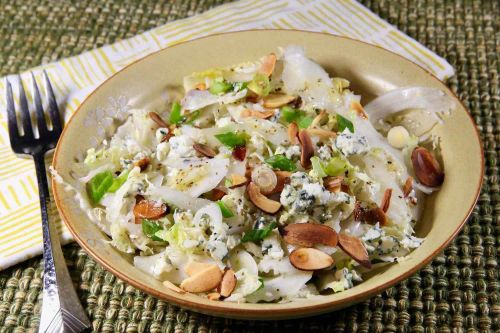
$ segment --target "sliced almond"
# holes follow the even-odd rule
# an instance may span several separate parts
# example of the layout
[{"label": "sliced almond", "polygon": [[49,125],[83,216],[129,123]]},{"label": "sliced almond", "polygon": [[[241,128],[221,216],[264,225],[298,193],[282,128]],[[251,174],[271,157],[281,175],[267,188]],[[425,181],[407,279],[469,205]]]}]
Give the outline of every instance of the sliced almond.
[{"label": "sliced almond", "polygon": [[185,265],[184,269],[185,273],[189,276],[192,276],[210,267],[215,266],[217,266],[215,264],[198,262],[196,261],[191,260]]},{"label": "sliced almond", "polygon": [[248,179],[244,176],[237,174],[231,174],[229,177],[231,184],[230,188],[234,188],[239,187],[245,185],[248,181]]},{"label": "sliced almond", "polygon": [[164,128],[168,128],[168,124],[155,112],[149,112],[148,114],[151,119],[160,127]]},{"label": "sliced almond", "polygon": [[273,72],[275,67],[276,61],[276,56],[274,53],[268,54],[270,55],[265,56],[262,62],[262,64],[258,71],[258,72],[267,76],[270,76]]},{"label": "sliced almond", "polygon": [[250,182],[247,187],[247,191],[250,199],[254,205],[261,209],[261,210],[270,214],[274,214],[281,208],[281,204],[279,202],[272,200],[261,194],[259,187],[252,182]]},{"label": "sliced almond", "polygon": [[277,182],[277,183],[273,190],[268,193],[263,193],[266,195],[270,195],[282,192],[284,187],[288,182],[289,184],[290,177],[292,173],[287,171],[286,171],[277,170],[273,172],[276,174]]},{"label": "sliced almond", "polygon": [[365,218],[366,222],[373,224],[375,224],[378,222],[381,226],[385,226],[388,224],[388,220],[387,216],[383,210],[379,207],[375,207],[370,209],[365,213]]},{"label": "sliced almond", "polygon": [[290,103],[296,99],[296,97],[289,95],[283,94],[271,93],[263,98],[263,106],[266,108],[278,108],[282,106],[286,105]]},{"label": "sliced almond", "polygon": [[198,83],[195,85],[195,89],[200,90],[206,90],[207,88],[205,83]]},{"label": "sliced almond", "polygon": [[314,147],[311,139],[309,135],[307,130],[301,130],[298,135],[299,141],[301,145],[301,164],[305,169],[309,169],[311,166],[311,157],[314,156]]},{"label": "sliced almond", "polygon": [[370,208],[365,209],[361,207],[361,203],[359,201],[355,203],[355,208],[353,212],[354,217],[356,221],[366,222],[372,224],[378,223],[382,226],[388,225],[388,219],[386,214],[381,208],[377,206]]},{"label": "sliced almond", "polygon": [[391,188],[387,188],[384,193],[384,194],[380,207],[385,214],[388,210],[390,206],[391,198],[392,194],[392,190]]},{"label": "sliced almond", "polygon": [[166,214],[168,210],[168,206],[163,203],[151,200],[142,199],[136,203],[133,209],[134,216],[138,219],[158,219],[162,217]]},{"label": "sliced almond", "polygon": [[216,152],[210,147],[207,145],[199,143],[195,143],[194,142],[193,147],[197,152],[206,157],[212,158],[216,156]]},{"label": "sliced almond", "polygon": [[317,270],[324,269],[332,265],[333,265],[334,261],[332,257],[325,253],[317,249],[313,248],[299,248],[290,253],[289,258],[291,264],[296,268],[300,270],[312,271]]},{"label": "sliced almond", "polygon": [[423,184],[427,186],[434,187],[440,186],[443,182],[445,176],[438,161],[435,158],[426,148],[422,147],[416,147],[413,151],[411,157],[413,168],[416,176],[419,181]]},{"label": "sliced almond", "polygon": [[240,114],[241,117],[244,118],[252,117],[262,119],[266,119],[270,118],[275,115],[275,112],[270,110],[268,111],[259,111],[248,109],[244,109]]},{"label": "sliced almond", "polygon": [[246,102],[254,103],[258,103],[261,97],[252,91],[248,91],[248,92],[245,98]]},{"label": "sliced almond", "polygon": [[309,128],[314,128],[319,125],[321,121],[324,117],[326,115],[326,111],[324,110],[322,110],[313,120],[310,125]]},{"label": "sliced almond", "polygon": [[133,163],[135,164],[132,164],[136,167],[139,167],[141,171],[144,171],[150,163],[150,159],[149,157],[145,157],[141,159]]},{"label": "sliced almond", "polygon": [[235,273],[233,269],[226,269],[224,272],[222,279],[221,284],[218,286],[217,291],[220,295],[221,296],[225,298],[230,296],[234,290],[236,286],[237,280]]},{"label": "sliced almond", "polygon": [[214,292],[207,294],[207,297],[209,300],[216,301],[220,300],[221,295],[217,292]]},{"label": "sliced almond", "polygon": [[357,221],[364,221],[364,217],[365,211],[361,206],[361,203],[358,201],[355,202],[355,207],[353,211],[354,220]]},{"label": "sliced almond", "polygon": [[291,122],[288,128],[288,136],[291,144],[296,144],[298,139],[297,138],[299,130],[297,125],[295,122]]},{"label": "sliced almond", "polygon": [[403,187],[403,192],[404,198],[408,197],[411,192],[413,189],[413,177],[409,176],[405,182],[404,186]]},{"label": "sliced almond", "polygon": [[325,177],[323,180],[324,187],[329,191],[332,192],[337,193],[335,192],[340,192],[341,190],[343,179],[343,177],[341,176],[337,176],[335,177]]},{"label": "sliced almond", "polygon": [[168,126],[169,131],[168,132],[162,139],[161,142],[168,142],[170,138],[174,136],[174,130],[176,129],[176,125],[173,124]]},{"label": "sliced almond", "polygon": [[367,268],[371,268],[371,263],[366,250],[362,242],[359,238],[347,235],[341,232],[338,236],[338,244],[341,249],[348,255],[356,261],[363,266]]},{"label": "sliced almond", "polygon": [[325,225],[309,223],[298,223],[287,225],[282,231],[283,238],[288,244],[297,245],[303,247],[312,247],[316,244],[321,244],[334,247],[337,246],[338,239],[337,234],[333,229]]},{"label": "sliced almond", "polygon": [[177,292],[181,294],[185,294],[186,291],[180,288],[171,282],[167,280],[165,280],[164,282],[163,280],[163,285],[169,289],[173,291]]},{"label": "sliced almond", "polygon": [[321,139],[325,139],[334,138],[338,135],[335,132],[319,128],[309,128],[308,131],[310,135],[319,137]]},{"label": "sliced almond", "polygon": [[227,193],[222,190],[217,188],[214,188],[211,192],[209,198],[212,201],[217,201],[223,198],[226,194]]},{"label": "sliced almond", "polygon": [[352,109],[356,112],[358,116],[364,119],[368,119],[368,116],[361,104],[358,102],[354,101],[352,102],[351,103],[351,109]]},{"label": "sliced almond", "polygon": [[222,272],[216,265],[212,265],[202,270],[190,277],[182,281],[180,288],[186,291],[194,293],[206,292],[211,290],[217,287],[220,283],[222,279]]}]

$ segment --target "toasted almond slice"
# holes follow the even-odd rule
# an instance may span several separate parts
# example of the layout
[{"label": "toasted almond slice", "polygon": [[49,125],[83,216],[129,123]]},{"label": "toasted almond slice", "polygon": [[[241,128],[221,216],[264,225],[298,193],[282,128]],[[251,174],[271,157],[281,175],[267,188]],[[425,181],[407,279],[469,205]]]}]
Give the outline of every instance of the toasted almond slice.
[{"label": "toasted almond slice", "polygon": [[409,196],[409,195],[413,189],[413,177],[409,176],[405,182],[404,186],[403,187],[403,193],[405,198]]},{"label": "toasted almond slice", "polygon": [[173,130],[174,131],[176,129],[176,125],[173,124],[168,126],[169,131],[168,132],[162,139],[161,142],[168,142],[170,138],[174,136]]},{"label": "toasted almond slice", "polygon": [[369,223],[374,224],[378,222],[381,226],[385,226],[388,224],[388,220],[387,216],[383,210],[379,207],[375,207],[370,209],[365,213],[365,221]]},{"label": "toasted almond slice", "polygon": [[244,109],[240,114],[241,117],[244,118],[253,117],[261,119],[267,119],[275,115],[275,112],[271,110],[267,111],[259,111],[248,109]]},{"label": "toasted almond slice", "polygon": [[211,290],[217,287],[220,283],[222,279],[222,272],[215,264],[202,270],[190,277],[182,281],[179,287],[186,291],[194,293],[206,292]]},{"label": "toasted almond slice", "polygon": [[296,99],[296,97],[290,95],[271,93],[263,98],[263,106],[267,108],[277,108],[286,105],[290,103]]},{"label": "toasted almond slice", "polygon": [[309,128],[308,131],[310,135],[319,137],[321,139],[335,138],[337,135],[335,132],[319,128]]},{"label": "toasted almond slice", "polygon": [[337,176],[335,177],[325,177],[323,180],[324,187],[329,191],[332,192],[340,192],[341,190],[343,179],[343,177],[341,176]]},{"label": "toasted almond slice", "polygon": [[414,172],[418,180],[423,184],[427,186],[434,187],[440,186],[443,183],[445,176],[438,161],[426,148],[422,147],[416,147],[413,151],[411,157]]},{"label": "toasted almond slice", "polygon": [[314,147],[311,139],[309,135],[307,130],[301,130],[298,135],[299,141],[301,145],[301,165],[306,169],[310,168],[311,166],[311,162],[310,160],[313,155],[314,157]]},{"label": "toasted almond slice", "polygon": [[181,294],[185,294],[186,292],[186,291],[180,288],[171,282],[167,280],[165,280],[164,282],[163,280],[163,285],[169,289],[173,291],[177,292]]},{"label": "toasted almond slice", "polygon": [[200,90],[206,90],[206,88],[207,88],[205,83],[198,83],[195,85],[195,89]]},{"label": "toasted almond slice", "polygon": [[391,188],[387,188],[384,193],[384,194],[380,207],[385,214],[388,210],[390,206],[391,198],[392,194],[392,190]]},{"label": "toasted almond slice", "polygon": [[212,148],[207,145],[198,143],[194,143],[193,146],[193,147],[197,152],[206,157],[212,158],[216,156],[216,153]]},{"label": "toasted almond slice", "polygon": [[152,200],[148,200],[142,199],[137,202],[133,209],[134,216],[139,219],[159,219],[167,213],[168,207],[166,204]]},{"label": "toasted almond slice", "polygon": [[149,112],[148,114],[151,119],[160,127],[164,128],[168,128],[168,124],[155,112]]},{"label": "toasted almond slice", "polygon": [[273,52],[265,57],[264,58],[261,66],[258,71],[258,72],[267,76],[270,76],[274,70],[274,69],[276,62],[276,56]]},{"label": "toasted almond slice", "polygon": [[221,295],[217,292],[214,292],[207,294],[207,297],[209,300],[216,301],[220,300]]},{"label": "toasted almond slice", "polygon": [[191,260],[185,265],[184,269],[185,273],[189,276],[192,276],[210,267],[215,266],[217,266],[215,264],[198,262],[196,261]]},{"label": "toasted almond slice", "polygon": [[356,261],[363,266],[367,268],[371,268],[371,263],[366,250],[362,242],[359,238],[347,235],[341,232],[338,236],[338,244],[341,249],[348,255]]},{"label": "toasted almond slice", "polygon": [[361,206],[361,203],[358,201],[355,202],[355,207],[353,211],[354,220],[356,221],[360,221],[360,222],[364,221],[364,217],[365,211]]},{"label": "toasted almond slice", "polygon": [[297,136],[299,131],[297,124],[295,122],[291,122],[288,128],[288,136],[291,144],[296,144],[298,139],[297,140]]},{"label": "toasted almond slice", "polygon": [[326,114],[326,111],[324,110],[322,110],[313,120],[310,125],[309,128],[313,128],[320,124],[321,120],[323,119]]},{"label": "toasted almond slice", "polygon": [[289,258],[291,264],[296,268],[300,270],[305,270],[310,271],[323,269],[333,265],[334,261],[332,257],[325,253],[317,249],[313,248],[300,248],[295,250],[290,253]]},{"label": "toasted almond slice", "polygon": [[230,296],[234,290],[236,286],[237,280],[234,270],[226,268],[223,275],[222,280],[220,285],[218,286],[217,291],[220,295],[221,296],[225,298]]},{"label": "toasted almond slice", "polygon": [[272,200],[261,194],[259,187],[252,182],[250,182],[247,187],[247,191],[250,199],[254,205],[261,209],[261,210],[270,214],[274,214],[281,208],[281,204],[279,202]]},{"label": "toasted almond slice", "polygon": [[135,162],[134,163],[133,165],[140,168],[141,171],[144,171],[150,163],[150,159],[149,157],[145,157]]},{"label": "toasted almond slice", "polygon": [[214,188],[211,192],[209,196],[209,199],[212,201],[217,201],[223,198],[226,194],[227,193],[222,190],[217,188]]},{"label": "toasted almond slice", "polygon": [[275,170],[274,173],[276,174],[277,182],[277,183],[273,190],[268,193],[265,193],[265,195],[270,195],[278,193],[281,193],[284,187],[288,182],[289,184],[290,177],[292,173],[287,171]]},{"label": "toasted almond slice", "polygon": [[231,183],[231,184],[230,188],[234,188],[239,187],[246,184],[248,181],[248,179],[244,176],[237,174],[232,174],[229,176]]},{"label": "toasted almond slice", "polygon": [[351,102],[351,109],[352,109],[356,112],[358,116],[364,119],[368,119],[368,116],[365,111],[361,104],[358,102],[355,101]]},{"label": "toasted almond slice", "polygon": [[258,103],[260,100],[260,96],[255,93],[252,91],[248,91],[248,92],[245,98],[246,102],[253,103]]},{"label": "toasted almond slice", "polygon": [[325,225],[309,223],[298,223],[287,225],[282,232],[283,238],[288,244],[297,245],[303,247],[312,247],[316,244],[321,244],[334,247],[337,246],[338,240],[337,233],[331,228]]}]

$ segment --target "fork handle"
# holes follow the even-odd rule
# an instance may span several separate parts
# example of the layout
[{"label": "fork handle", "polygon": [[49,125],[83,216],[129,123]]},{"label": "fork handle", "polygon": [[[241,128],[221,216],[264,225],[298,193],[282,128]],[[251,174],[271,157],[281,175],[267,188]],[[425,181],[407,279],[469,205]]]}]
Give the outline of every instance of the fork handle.
[{"label": "fork handle", "polygon": [[40,323],[39,332],[49,333],[56,332],[80,332],[90,327],[90,322],[80,302],[75,290],[64,259],[59,239],[59,235],[55,223],[49,223],[47,210],[50,199],[44,157],[44,153],[41,152],[34,155],[34,159],[38,184],[42,220],[43,236],[43,250],[44,264],[43,287],[43,299]]}]

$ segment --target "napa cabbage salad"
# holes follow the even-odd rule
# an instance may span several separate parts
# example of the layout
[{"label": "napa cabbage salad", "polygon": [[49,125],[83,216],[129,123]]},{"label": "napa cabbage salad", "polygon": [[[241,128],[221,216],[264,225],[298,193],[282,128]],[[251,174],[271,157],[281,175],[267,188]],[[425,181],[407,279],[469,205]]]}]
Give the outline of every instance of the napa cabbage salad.
[{"label": "napa cabbage salad", "polygon": [[172,95],[164,111],[155,112],[145,109],[130,109],[126,119],[101,146],[89,149],[83,162],[74,167],[79,176],[77,190],[90,216],[110,237],[111,244],[118,250],[132,255],[135,267],[164,282],[165,286],[180,293],[189,292],[214,300],[230,302],[285,302],[341,292],[362,282],[364,273],[373,268],[401,260],[425,240],[414,235],[414,227],[419,218],[425,195],[438,189],[445,177],[439,161],[439,144],[430,132],[454,106],[441,90],[422,87],[410,87],[393,90],[362,107],[361,97],[349,89],[349,80],[331,76],[318,64],[307,57],[300,46],[289,46],[258,60],[224,68],[213,68],[184,77],[182,96]]}]

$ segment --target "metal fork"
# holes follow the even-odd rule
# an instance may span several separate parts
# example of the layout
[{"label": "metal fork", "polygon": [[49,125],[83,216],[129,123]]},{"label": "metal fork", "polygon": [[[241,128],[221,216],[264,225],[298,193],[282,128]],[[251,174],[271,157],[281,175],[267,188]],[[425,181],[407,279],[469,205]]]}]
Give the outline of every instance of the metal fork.
[{"label": "metal fork", "polygon": [[38,183],[43,232],[43,249],[44,265],[43,288],[43,300],[39,332],[79,332],[90,327],[90,322],[79,300],[70,277],[61,248],[58,232],[54,223],[49,223],[47,209],[50,200],[44,158],[45,153],[54,148],[62,132],[62,124],[57,104],[47,73],[44,71],[48,103],[48,117],[50,121],[50,129],[47,123],[39,90],[35,78],[32,72],[35,114],[38,137],[34,134],[28,103],[21,79],[19,76],[19,112],[22,128],[21,134],[19,130],[11,84],[7,81],[6,93],[7,99],[8,128],[12,150],[17,154],[31,155],[34,160]]}]

